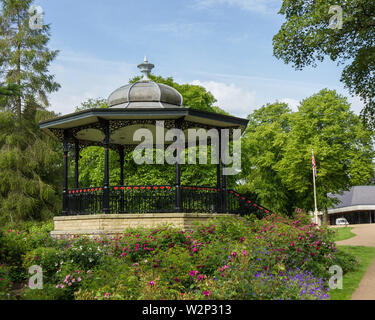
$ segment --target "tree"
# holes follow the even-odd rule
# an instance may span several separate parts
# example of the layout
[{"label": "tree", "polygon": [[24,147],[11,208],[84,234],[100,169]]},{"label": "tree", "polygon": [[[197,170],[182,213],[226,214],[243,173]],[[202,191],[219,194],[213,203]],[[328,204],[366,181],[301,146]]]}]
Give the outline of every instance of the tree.
[{"label": "tree", "polygon": [[249,115],[249,123],[246,132],[242,139],[242,171],[240,175],[243,183],[239,190],[243,191],[266,207],[271,209],[276,212],[289,214],[293,211],[295,204],[295,195],[293,191],[290,191],[282,181],[277,169],[277,165],[283,156],[283,148],[287,140],[291,127],[289,118],[292,113],[287,104],[276,102],[262,107]]},{"label": "tree", "polygon": [[61,144],[42,132],[39,128],[37,123],[57,115],[47,111],[37,110],[33,119],[22,119],[20,123],[12,112],[0,112],[0,224],[9,223],[16,224],[23,221],[32,220],[37,221],[52,217],[60,210],[61,204],[62,151]]},{"label": "tree", "polygon": [[[364,101],[365,106],[361,113],[363,121],[371,128],[375,129],[375,7],[374,0],[330,0],[322,1],[314,0],[306,1],[284,0],[279,13],[285,16],[286,20],[277,34],[273,37],[274,55],[288,64],[292,64],[295,69],[300,70],[309,65],[316,67],[318,61],[322,62],[326,57],[341,64],[346,64],[342,73],[341,80],[349,90],[351,94],[356,94]],[[343,12],[342,28],[337,24],[330,25],[333,14],[328,11],[333,5],[340,6]],[[341,18],[339,10],[336,15]]]},{"label": "tree", "polygon": [[[214,112],[229,115],[226,112],[217,106],[213,105],[218,101],[214,97],[211,92],[207,91],[204,87],[198,85],[184,84],[179,84],[175,82],[172,77],[164,78],[160,76],[150,75],[150,79],[155,82],[165,84],[177,90],[183,97],[183,103],[184,107],[188,107],[194,109],[205,111]],[[130,84],[140,80],[141,78],[139,75],[129,80]]]},{"label": "tree", "polygon": [[48,73],[48,67],[59,51],[54,51],[47,48],[47,44],[50,38],[49,25],[44,25],[40,30],[31,30],[29,26],[30,14],[28,13],[32,0],[1,0],[0,31],[1,36],[0,41],[0,63],[1,81],[9,84],[14,83],[20,88],[22,95],[10,96],[2,106],[16,113],[19,121],[21,119],[22,107],[28,108],[39,109],[48,106],[47,94],[58,90],[60,85],[54,81],[54,76]]},{"label": "tree", "polygon": [[346,98],[337,94],[335,91],[325,89],[302,101],[298,111],[292,114],[290,118],[291,129],[282,148],[282,158],[276,163],[274,167],[286,188],[296,194],[296,205],[307,210],[314,210],[313,193],[311,149],[313,149],[317,167],[316,187],[317,191],[318,209],[324,211],[326,218],[327,210],[336,200],[328,197],[328,193],[336,194],[349,189],[351,186],[368,183],[374,172],[373,156],[374,158],[373,140],[371,132],[364,128],[358,116],[352,112]]}]

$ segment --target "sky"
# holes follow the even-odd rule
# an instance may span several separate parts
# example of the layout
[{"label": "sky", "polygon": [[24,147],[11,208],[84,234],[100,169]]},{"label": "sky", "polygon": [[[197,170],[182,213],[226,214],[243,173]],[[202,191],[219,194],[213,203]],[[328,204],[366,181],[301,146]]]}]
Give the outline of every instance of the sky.
[{"label": "sky", "polygon": [[49,48],[60,51],[57,58],[51,63],[50,71],[61,86],[59,91],[50,95],[50,109],[61,114],[73,113],[76,107],[89,98],[106,98],[117,88],[128,83],[131,78],[140,74],[137,65],[142,62],[145,55],[154,66],[153,74],[173,78],[176,82],[202,85],[217,98],[217,105],[233,115],[243,117],[265,104],[280,101],[288,103],[293,110],[297,110],[299,102],[324,88],[335,89],[338,93],[347,96],[354,112],[358,114],[362,108],[362,104],[358,97],[351,97],[340,81],[342,66],[338,67],[335,63],[327,60],[314,68],[307,68],[299,72],[273,56],[272,38],[278,31],[284,20],[278,13],[282,0],[145,0],[141,1],[119,0],[62,0],[37,0],[33,3],[42,7],[44,14],[42,23],[51,25],[51,38]]}]

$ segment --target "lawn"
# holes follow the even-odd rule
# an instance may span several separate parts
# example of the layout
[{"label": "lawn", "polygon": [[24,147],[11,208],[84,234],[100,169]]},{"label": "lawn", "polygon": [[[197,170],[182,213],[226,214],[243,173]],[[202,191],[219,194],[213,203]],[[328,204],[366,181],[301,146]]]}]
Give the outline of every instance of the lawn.
[{"label": "lawn", "polygon": [[341,251],[352,254],[358,258],[359,263],[355,271],[349,272],[344,275],[343,280],[343,289],[330,290],[331,300],[350,300],[352,295],[357,287],[358,287],[361,280],[366,272],[368,268],[375,259],[375,248],[371,247],[357,246],[338,246],[338,250]]},{"label": "lawn", "polygon": [[[338,250],[347,253],[351,254],[357,257],[358,261],[358,265],[354,271],[346,273],[343,278],[343,289],[330,290],[331,300],[350,300],[352,295],[362,279],[368,268],[375,259],[375,248],[371,247],[359,246],[338,246]],[[336,233],[334,240],[337,241],[345,240],[351,238],[355,236],[355,234],[351,232],[352,227],[342,227],[340,228],[335,228]]]},{"label": "lawn", "polygon": [[350,231],[354,228],[350,227],[339,227],[334,229],[335,233],[336,232],[334,240],[335,240],[335,242],[344,240],[349,239],[356,236],[355,234]]}]

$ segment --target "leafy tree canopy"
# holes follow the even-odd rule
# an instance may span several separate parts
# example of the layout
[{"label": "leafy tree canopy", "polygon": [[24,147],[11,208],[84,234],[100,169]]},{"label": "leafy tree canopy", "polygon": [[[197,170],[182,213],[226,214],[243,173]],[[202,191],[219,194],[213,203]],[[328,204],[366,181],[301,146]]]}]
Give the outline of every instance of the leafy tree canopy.
[{"label": "leafy tree canopy", "polygon": [[317,187],[318,209],[323,210],[333,204],[333,200],[326,195],[330,193],[338,193],[348,189],[352,186],[369,183],[374,173],[374,158],[373,136],[363,125],[359,118],[352,112],[346,98],[339,95],[334,91],[325,89],[302,101],[297,112],[291,112],[285,104],[277,103],[265,106],[253,112],[249,117],[250,123],[243,141],[244,150],[243,171],[244,187],[258,196],[259,202],[273,210],[281,212],[295,208],[302,208],[312,211],[314,207],[311,151],[314,150],[314,154],[317,165]]},{"label": "leafy tree canopy", "polygon": [[[301,0],[283,0],[282,6],[279,13],[285,16],[286,20],[279,31],[274,37],[273,42],[275,56],[299,70],[309,65],[313,66],[327,58],[345,65],[342,75],[341,80],[349,90],[351,94],[357,94],[366,104],[361,114],[363,119],[371,128],[375,130],[375,7],[375,2],[371,0],[311,0],[307,1]],[[336,12],[329,13],[330,6],[341,6],[343,14],[342,29],[338,24],[330,26],[330,21]]]}]

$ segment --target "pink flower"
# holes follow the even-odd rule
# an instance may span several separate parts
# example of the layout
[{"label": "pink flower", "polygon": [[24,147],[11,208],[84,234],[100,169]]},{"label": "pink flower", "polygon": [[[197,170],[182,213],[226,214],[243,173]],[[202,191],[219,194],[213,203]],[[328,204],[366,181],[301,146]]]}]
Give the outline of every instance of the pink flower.
[{"label": "pink flower", "polygon": [[245,256],[249,253],[245,250],[242,251],[243,255],[245,255]]},{"label": "pink flower", "polygon": [[238,256],[237,255],[237,252],[233,252],[232,255],[234,257]]},{"label": "pink flower", "polygon": [[189,272],[189,276],[195,276],[199,274],[199,272],[197,271],[192,270]]},{"label": "pink flower", "polygon": [[207,290],[203,292],[204,296],[209,296],[210,295],[210,291],[208,290]]},{"label": "pink flower", "polygon": [[150,286],[154,286],[155,284],[155,282],[151,280],[150,283],[149,281]]},{"label": "pink flower", "polygon": [[79,276],[77,279],[78,282],[81,282],[81,278]]}]

